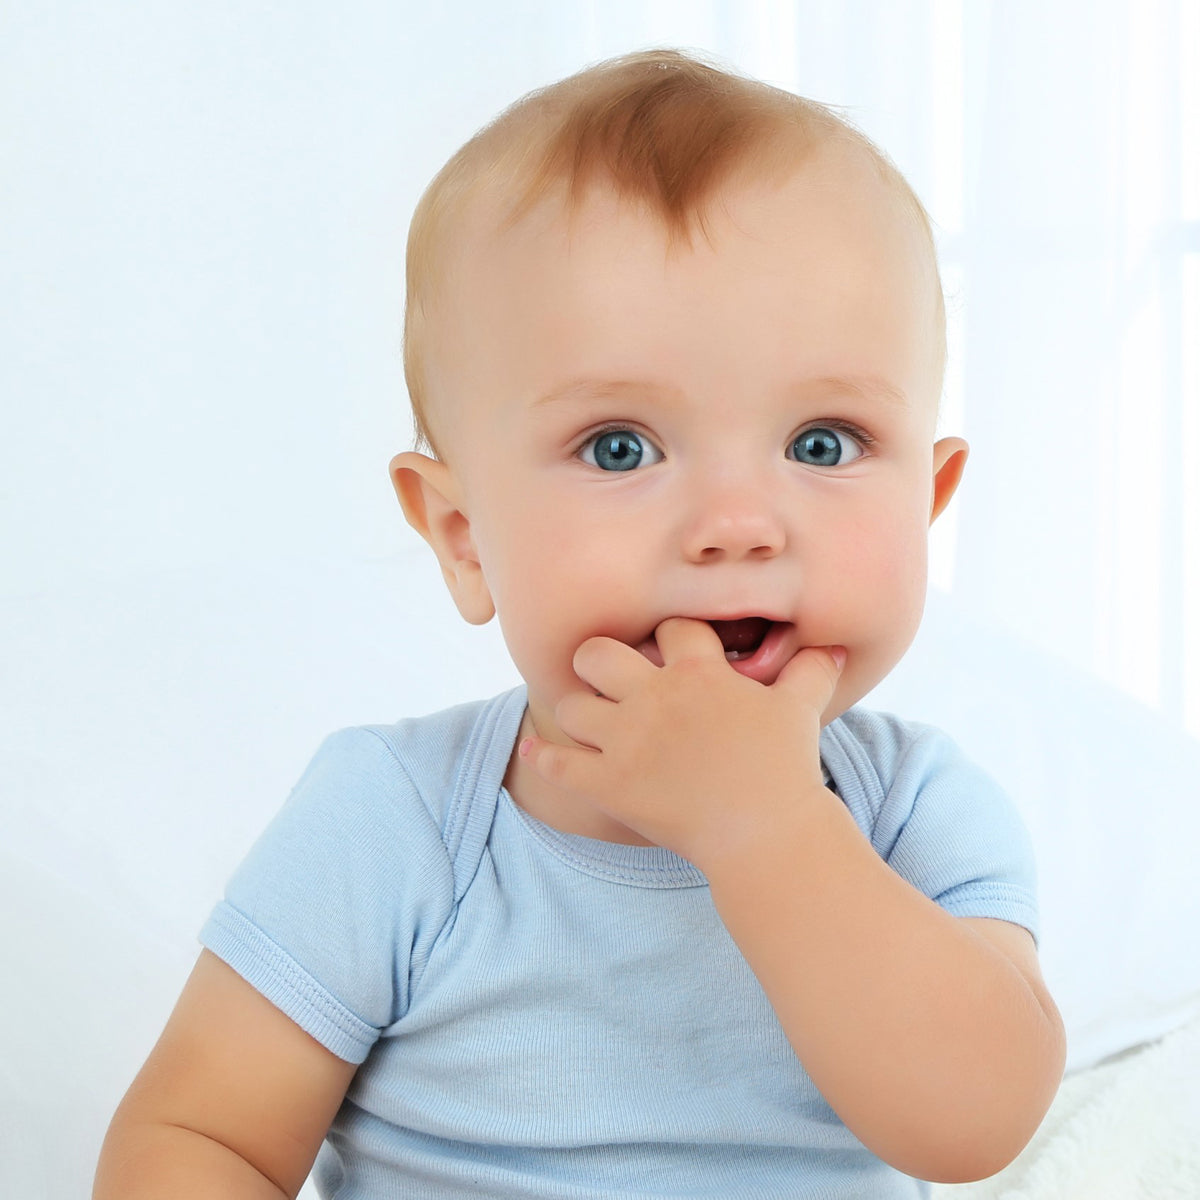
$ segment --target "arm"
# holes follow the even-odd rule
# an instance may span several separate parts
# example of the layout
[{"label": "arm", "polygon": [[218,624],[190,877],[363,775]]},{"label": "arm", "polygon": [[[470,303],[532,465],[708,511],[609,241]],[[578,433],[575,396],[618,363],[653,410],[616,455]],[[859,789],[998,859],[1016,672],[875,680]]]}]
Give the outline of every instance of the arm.
[{"label": "arm", "polygon": [[992,1175],[1015,1157],[1033,1134],[1054,1097],[1064,1069],[1065,1041],[1061,1019],[1042,981],[1032,938],[1023,928],[1000,921],[953,918],[900,877],[877,856],[842,805],[823,788],[797,804],[788,829],[777,823],[701,865],[710,880],[714,904],[762,985],[806,1071],[844,1122],[874,1153],[906,1173],[938,1182],[963,1182]]},{"label": "arm", "polygon": [[1061,1078],[1065,1052],[1061,1020],[1043,985],[1029,934],[1005,922],[955,919],[881,861],[842,803],[821,784],[818,744],[820,723],[839,679],[840,662],[826,649],[801,650],[768,688],[731,670],[710,626],[674,618],[655,631],[665,666],[657,668],[631,648],[607,639],[590,639],[575,655],[575,669],[591,690],[566,696],[555,709],[558,724],[577,747],[527,739],[520,751],[548,783],[578,795],[649,840],[677,851],[704,871],[719,915],[762,985],[789,1040],[811,1078],[849,1129],[880,1158],[916,1177],[950,1183],[986,1177],[1015,1157],[1042,1120]]},{"label": "arm", "polygon": [[93,1200],[181,1200],[220,1197],[272,1200],[296,1197],[357,1068],[323,1048],[216,956],[203,950],[161,1037],[116,1112],[103,1145],[95,1181]]}]

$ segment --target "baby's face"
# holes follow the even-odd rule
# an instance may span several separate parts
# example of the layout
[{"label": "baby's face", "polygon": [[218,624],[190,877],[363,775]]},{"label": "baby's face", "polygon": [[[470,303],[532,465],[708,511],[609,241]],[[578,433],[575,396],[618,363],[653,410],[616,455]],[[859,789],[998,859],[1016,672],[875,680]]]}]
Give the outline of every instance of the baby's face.
[{"label": "baby's face", "polygon": [[933,270],[919,231],[869,163],[830,152],[783,183],[728,187],[709,218],[712,239],[670,251],[659,223],[597,191],[573,222],[547,205],[504,235],[466,239],[449,299],[458,347],[440,360],[441,440],[462,493],[474,546],[510,652],[529,690],[531,716],[541,736],[565,741],[552,718],[556,701],[581,685],[571,666],[576,647],[595,634],[616,638],[659,662],[652,632],[668,616],[724,621],[761,616],[741,632],[750,641],[731,668],[768,685],[801,647],[843,645],[848,659],[826,722],[862,697],[895,666],[916,633],[925,598],[928,527],[935,502],[935,471],[944,461],[938,508],[952,493],[966,450],[957,439],[933,444],[940,371]]}]

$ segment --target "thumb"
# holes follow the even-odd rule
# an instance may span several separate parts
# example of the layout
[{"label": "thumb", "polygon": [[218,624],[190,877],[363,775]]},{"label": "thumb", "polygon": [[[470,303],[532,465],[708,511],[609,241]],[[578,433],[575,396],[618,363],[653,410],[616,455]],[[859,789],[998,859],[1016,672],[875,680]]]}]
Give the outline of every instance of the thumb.
[{"label": "thumb", "polygon": [[775,682],[775,687],[781,687],[801,697],[822,714],[831,702],[846,660],[846,649],[840,646],[826,647],[808,647],[801,650],[787,663]]}]

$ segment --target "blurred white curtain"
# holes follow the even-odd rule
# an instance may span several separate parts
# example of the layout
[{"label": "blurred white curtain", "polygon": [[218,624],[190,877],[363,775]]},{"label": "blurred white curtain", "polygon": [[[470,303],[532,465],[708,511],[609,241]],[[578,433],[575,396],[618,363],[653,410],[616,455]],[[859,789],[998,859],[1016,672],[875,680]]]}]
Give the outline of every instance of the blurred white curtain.
[{"label": "blurred white curtain", "polygon": [[1064,657],[1200,735],[1200,388],[1195,347],[1200,333],[1200,89],[1200,7],[1191,0],[1094,0],[1086,6],[1005,2],[983,7],[967,1],[963,13],[964,149],[962,228],[947,231],[946,264],[961,279],[963,298],[958,346],[964,429],[978,447],[972,469],[980,486],[963,492],[953,586],[966,603],[1053,655]]}]

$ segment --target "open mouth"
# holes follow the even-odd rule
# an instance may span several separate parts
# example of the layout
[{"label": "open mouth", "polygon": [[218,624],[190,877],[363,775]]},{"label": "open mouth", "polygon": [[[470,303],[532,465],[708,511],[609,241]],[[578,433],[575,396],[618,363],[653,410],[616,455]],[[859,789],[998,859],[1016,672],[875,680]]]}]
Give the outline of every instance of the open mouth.
[{"label": "open mouth", "polygon": [[727,661],[735,661],[752,656],[760,648],[774,623],[769,619],[761,617],[748,617],[736,620],[713,620],[708,622],[721,639]]},{"label": "open mouth", "polygon": [[[736,619],[706,619],[721,640],[725,658],[738,673],[764,684],[772,684],[786,663],[798,649],[795,625],[758,615]],[[662,667],[664,662],[655,637],[652,633],[634,647],[657,667]]]}]

